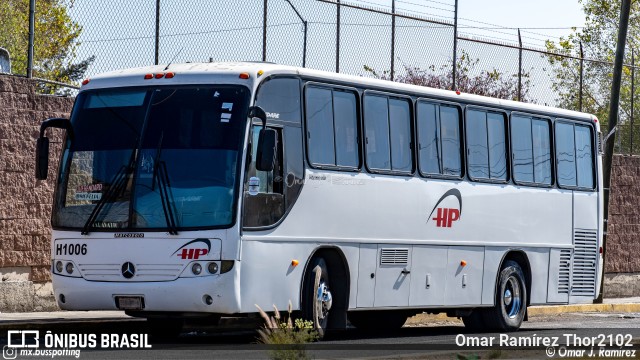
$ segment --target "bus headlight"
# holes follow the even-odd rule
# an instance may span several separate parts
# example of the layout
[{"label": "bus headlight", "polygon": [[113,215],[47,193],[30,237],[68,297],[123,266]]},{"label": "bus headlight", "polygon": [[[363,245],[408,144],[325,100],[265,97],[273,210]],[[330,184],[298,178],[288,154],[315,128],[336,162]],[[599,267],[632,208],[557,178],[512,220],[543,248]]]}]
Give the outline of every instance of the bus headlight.
[{"label": "bus headlight", "polygon": [[63,270],[63,265],[62,261],[57,261],[55,265],[55,268],[57,273],[61,273]]},{"label": "bus headlight", "polygon": [[68,274],[72,274],[74,269],[73,263],[69,262],[66,265],[66,271]]},{"label": "bus headlight", "polygon": [[208,265],[207,269],[210,274],[216,274],[218,271],[218,264],[215,262],[210,262]]},{"label": "bus headlight", "polygon": [[193,274],[196,275],[200,275],[202,271],[202,266],[198,263],[194,263],[191,269]]}]

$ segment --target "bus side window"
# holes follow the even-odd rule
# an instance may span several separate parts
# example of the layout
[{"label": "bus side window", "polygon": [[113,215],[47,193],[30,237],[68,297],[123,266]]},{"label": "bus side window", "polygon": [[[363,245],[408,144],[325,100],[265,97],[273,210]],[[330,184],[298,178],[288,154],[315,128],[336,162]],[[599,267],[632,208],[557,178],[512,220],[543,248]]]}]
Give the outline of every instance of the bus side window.
[{"label": "bus side window", "polygon": [[506,143],[505,126],[505,118],[504,114],[496,112],[475,110],[468,110],[467,115],[466,128],[467,148],[468,166],[469,176],[474,179],[507,180]]},{"label": "bus side window", "polygon": [[285,210],[284,192],[285,184],[285,180],[283,176],[283,151],[282,132],[278,129],[276,158],[273,171],[256,171],[257,146],[259,133],[263,126],[255,125],[252,127],[251,144],[251,161],[248,165],[245,177],[244,189],[243,222],[243,227],[259,227],[272,225],[279,221],[283,215]]}]

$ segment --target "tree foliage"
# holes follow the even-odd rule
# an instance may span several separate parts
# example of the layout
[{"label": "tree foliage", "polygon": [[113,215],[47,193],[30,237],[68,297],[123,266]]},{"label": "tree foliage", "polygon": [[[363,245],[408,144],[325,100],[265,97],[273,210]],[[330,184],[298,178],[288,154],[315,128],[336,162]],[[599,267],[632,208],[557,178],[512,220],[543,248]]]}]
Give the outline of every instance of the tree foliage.
[{"label": "tree foliage", "polygon": [[[94,58],[93,56],[77,62],[76,50],[79,45],[78,38],[82,30],[81,26],[70,18],[68,9],[73,3],[66,0],[36,0],[35,19],[34,56],[33,76],[66,83],[73,83],[81,79]],[[6,48],[10,53],[12,64],[12,72],[16,74],[27,74],[27,62],[29,30],[29,0],[1,0],[0,5],[0,47]],[[46,93],[52,93],[56,90],[56,86],[48,85],[41,85],[40,90]]]},{"label": "tree foliage", "polygon": [[[494,69],[490,71],[477,69],[480,59],[472,59],[464,50],[457,59],[456,82],[456,90],[467,93],[509,100],[518,100],[518,74],[509,75]],[[394,77],[395,81],[405,83],[441,89],[451,89],[452,79],[452,66],[450,62],[439,67],[432,65],[425,69],[414,66],[403,65],[404,71]],[[522,76],[522,92],[520,101],[526,102],[529,100],[530,80],[529,72],[524,72]],[[365,65],[363,69],[375,77],[384,80],[390,80],[390,70],[379,73],[372,68]]]},{"label": "tree foliage", "polygon": [[[547,41],[546,46],[550,52],[576,56],[580,54],[580,44],[582,44],[584,57],[598,61],[584,60],[583,65],[582,111],[595,114],[602,124],[607,124],[610,99],[613,65],[616,49],[621,4],[621,0],[578,0],[582,4],[586,19],[585,26],[580,29],[574,28],[572,33],[556,42]],[[553,81],[553,89],[558,98],[559,106],[570,109],[579,110],[579,84],[581,64],[580,60],[557,56],[549,55],[548,58],[552,65]],[[625,64],[631,64],[631,50],[635,50],[637,58],[640,42],[640,1],[632,0],[627,39],[627,47],[625,53]],[[623,70],[620,104],[620,123],[624,124],[630,120],[631,97],[631,67],[625,66]],[[636,109],[640,105],[638,91],[636,91],[635,100]],[[640,72],[636,71],[636,90],[639,84],[638,79]]]}]

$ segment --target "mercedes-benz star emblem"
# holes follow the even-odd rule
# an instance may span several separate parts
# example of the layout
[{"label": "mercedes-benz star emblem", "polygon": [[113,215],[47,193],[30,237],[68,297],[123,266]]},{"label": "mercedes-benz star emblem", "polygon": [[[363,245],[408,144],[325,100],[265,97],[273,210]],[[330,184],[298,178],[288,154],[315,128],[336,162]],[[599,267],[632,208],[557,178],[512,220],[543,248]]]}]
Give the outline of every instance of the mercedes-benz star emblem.
[{"label": "mercedes-benz star emblem", "polygon": [[134,264],[130,262],[127,262],[122,265],[121,270],[122,276],[128,279],[129,279],[133,277],[135,273],[135,268]]}]

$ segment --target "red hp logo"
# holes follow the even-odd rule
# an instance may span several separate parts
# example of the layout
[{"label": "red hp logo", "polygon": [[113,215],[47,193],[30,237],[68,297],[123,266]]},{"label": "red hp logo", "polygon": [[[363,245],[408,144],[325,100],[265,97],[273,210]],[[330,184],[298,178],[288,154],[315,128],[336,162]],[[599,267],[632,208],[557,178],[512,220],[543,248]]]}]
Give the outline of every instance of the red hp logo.
[{"label": "red hp logo", "polygon": [[181,249],[181,254],[180,252],[177,256],[183,259],[199,259],[200,256],[204,256],[208,253],[208,249]]},{"label": "red hp logo", "polygon": [[[456,189],[450,189],[439,199],[434,207],[431,212],[427,221],[432,220],[436,221],[436,227],[451,228],[454,222],[459,220],[461,215],[462,207],[462,200],[460,191]],[[459,208],[438,207],[449,195],[455,197],[458,201]],[[435,211],[437,216],[432,217],[434,214]]]},{"label": "red hp logo", "polygon": [[460,210],[453,208],[437,208],[437,216],[432,219],[436,221],[436,227],[451,227],[453,222],[459,220],[460,216]]}]

